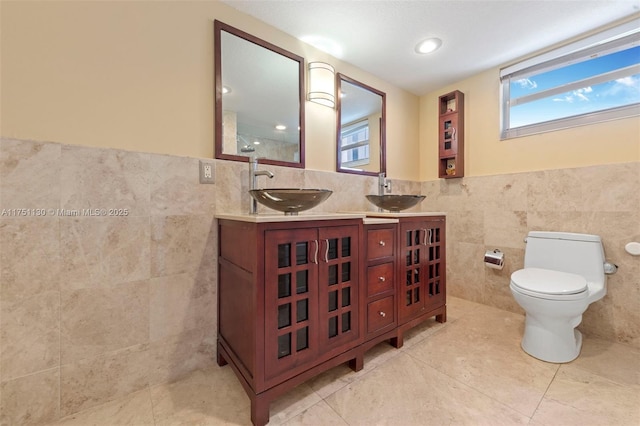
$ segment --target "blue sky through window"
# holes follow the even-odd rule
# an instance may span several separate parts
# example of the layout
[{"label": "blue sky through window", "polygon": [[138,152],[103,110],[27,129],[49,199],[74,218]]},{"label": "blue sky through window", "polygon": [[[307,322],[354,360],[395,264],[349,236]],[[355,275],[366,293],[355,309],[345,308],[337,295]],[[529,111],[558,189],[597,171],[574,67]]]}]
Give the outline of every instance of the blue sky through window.
[{"label": "blue sky through window", "polygon": [[[615,107],[628,105],[640,102],[640,74],[636,74],[603,83],[574,90],[515,106],[510,109],[511,128],[603,110]],[[531,94],[636,64],[640,63],[640,45],[625,50],[574,64],[528,77],[512,81],[510,85],[511,99]]]}]

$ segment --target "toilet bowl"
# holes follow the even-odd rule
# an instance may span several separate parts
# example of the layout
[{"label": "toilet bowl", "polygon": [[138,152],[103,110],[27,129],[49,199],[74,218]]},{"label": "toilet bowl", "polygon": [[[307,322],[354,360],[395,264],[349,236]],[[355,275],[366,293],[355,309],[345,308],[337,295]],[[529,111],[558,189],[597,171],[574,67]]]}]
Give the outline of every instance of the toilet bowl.
[{"label": "toilet bowl", "polygon": [[525,311],[525,327],[521,345],[523,350],[530,355],[544,361],[556,363],[564,363],[572,361],[579,355],[582,344],[582,335],[576,328],[582,320],[582,315],[590,304],[602,298],[606,293],[606,286],[604,270],[604,253],[600,237],[595,235],[568,233],[531,231],[528,235],[525,256],[524,269],[516,271],[511,275],[510,288],[515,300]]}]

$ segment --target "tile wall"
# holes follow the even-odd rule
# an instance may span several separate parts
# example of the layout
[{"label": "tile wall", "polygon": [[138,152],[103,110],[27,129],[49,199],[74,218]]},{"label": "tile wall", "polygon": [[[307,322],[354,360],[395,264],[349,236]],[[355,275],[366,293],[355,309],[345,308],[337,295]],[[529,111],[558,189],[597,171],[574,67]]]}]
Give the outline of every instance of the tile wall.
[{"label": "tile wall", "polygon": [[[215,161],[216,184],[198,184],[198,159],[40,142],[1,139],[0,148],[0,228],[0,425],[44,423],[94,406],[155,384],[173,381],[194,370],[214,363],[216,331],[216,245],[215,212],[242,213],[249,209],[248,166],[244,163]],[[509,273],[521,265],[524,246],[522,240],[528,229],[558,229],[602,234],[608,257],[620,266],[620,271],[609,279],[609,295],[588,310],[581,328],[586,332],[640,347],[640,262],[623,252],[623,242],[640,238],[640,167],[639,163],[420,183],[394,180],[393,193],[427,194],[422,210],[448,212],[448,270],[449,294],[518,312],[508,290]],[[277,187],[300,186],[331,189],[335,192],[317,211],[374,210],[362,194],[376,193],[378,178],[266,166],[276,176],[260,186]],[[485,249],[499,248],[506,253],[507,265],[503,271],[486,270],[481,262]]]},{"label": "tile wall", "polygon": [[[513,299],[509,289],[510,273],[522,267],[525,247],[523,240],[529,230],[563,231],[596,234],[602,237],[606,258],[619,266],[618,272],[608,277],[608,294],[601,300],[591,305],[583,316],[583,322],[578,328],[586,334],[640,347],[640,257],[631,256],[623,248],[629,241],[640,241],[640,162],[576,168],[437,181],[422,183],[422,191],[429,196],[423,204],[429,209],[447,212],[447,294],[516,312],[523,312]],[[498,248],[505,253],[505,268],[501,271],[484,267],[483,260],[484,251]]]}]

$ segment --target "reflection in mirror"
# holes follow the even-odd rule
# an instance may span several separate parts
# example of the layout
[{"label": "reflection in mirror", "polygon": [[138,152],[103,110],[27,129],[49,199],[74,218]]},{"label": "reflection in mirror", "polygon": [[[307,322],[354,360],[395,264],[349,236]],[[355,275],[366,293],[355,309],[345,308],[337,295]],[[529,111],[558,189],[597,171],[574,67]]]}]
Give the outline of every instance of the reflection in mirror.
[{"label": "reflection in mirror", "polygon": [[378,90],[343,75],[338,74],[337,143],[337,171],[341,172],[368,175],[377,175],[382,172],[386,172],[386,149],[385,120],[386,94]]},{"label": "reflection in mirror", "polygon": [[214,24],[215,40],[215,86],[216,100],[215,157],[221,159],[243,161],[252,156],[259,157],[261,163],[304,168],[304,59],[267,42],[216,20]]}]

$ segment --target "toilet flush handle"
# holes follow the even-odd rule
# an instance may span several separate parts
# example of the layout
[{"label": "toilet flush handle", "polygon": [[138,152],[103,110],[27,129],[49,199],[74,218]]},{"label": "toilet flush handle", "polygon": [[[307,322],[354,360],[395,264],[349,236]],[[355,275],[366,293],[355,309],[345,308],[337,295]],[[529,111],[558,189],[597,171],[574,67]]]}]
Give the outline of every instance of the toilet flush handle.
[{"label": "toilet flush handle", "polygon": [[604,265],[604,270],[605,274],[610,275],[614,274],[617,272],[618,268],[619,267],[615,264],[609,262],[605,262]]}]

